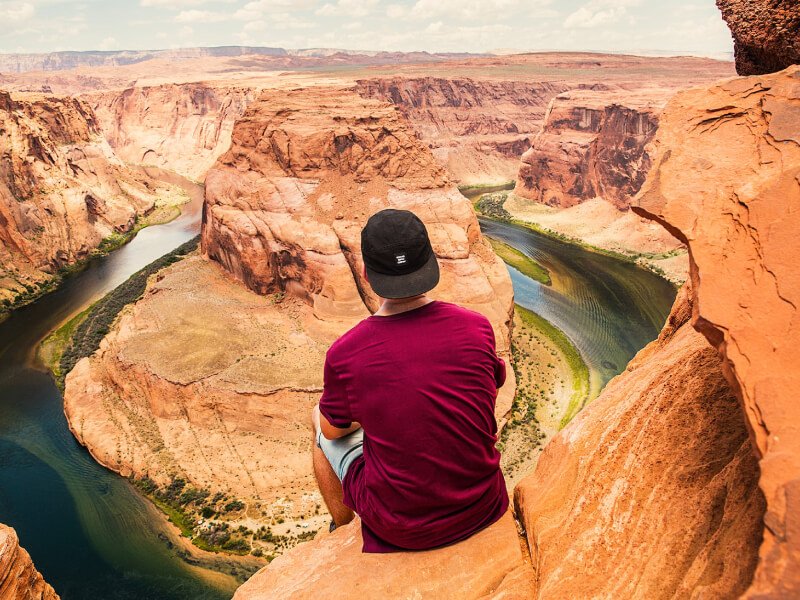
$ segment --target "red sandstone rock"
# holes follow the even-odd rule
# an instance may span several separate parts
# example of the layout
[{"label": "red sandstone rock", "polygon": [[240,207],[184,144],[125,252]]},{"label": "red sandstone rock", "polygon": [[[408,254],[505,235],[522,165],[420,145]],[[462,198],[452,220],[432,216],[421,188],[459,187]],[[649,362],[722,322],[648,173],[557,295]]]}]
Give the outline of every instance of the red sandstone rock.
[{"label": "red sandstone rock", "polygon": [[122,91],[110,91],[83,96],[95,111],[99,125],[115,152],[126,162],[166,167],[194,180],[203,180],[207,171],[230,145],[233,124],[244,112],[246,106],[256,95],[256,89],[240,85],[220,86],[203,83],[128,88]]},{"label": "red sandstone rock", "polygon": [[652,90],[636,93],[618,90],[609,92],[583,91],[570,91],[556,96],[548,108],[542,132],[534,139],[532,147],[523,155],[515,190],[516,194],[550,206],[566,208],[597,196],[615,204],[621,210],[627,210],[630,199],[636,194],[644,181],[651,164],[647,146],[654,136],[658,125],[658,115],[672,90]]},{"label": "red sandstone rock", "polygon": [[795,0],[717,0],[716,3],[733,34],[736,65],[737,72],[741,75],[752,75],[776,72],[794,64],[800,63],[800,4]]},{"label": "red sandstone rock", "polygon": [[690,273],[695,295],[692,323],[722,354],[724,371],[741,402],[754,445],[760,457],[760,485],[767,503],[759,567],[748,597],[797,597],[800,593],[800,418],[796,396],[800,381],[800,325],[797,308],[800,303],[800,278],[796,258],[800,250],[797,228],[800,211],[800,67],[793,67],[777,74],[728,80],[708,89],[687,91],[676,96],[666,108],[656,140],[658,158],[634,210],[655,219],[689,245]]},{"label": "red sandstone rock", "polygon": [[130,230],[137,216],[153,209],[157,193],[143,176],[128,169],[120,162],[101,135],[94,115],[88,105],[74,98],[59,98],[36,95],[10,95],[0,91],[0,298],[9,297],[24,286],[43,281],[62,267],[85,257],[109,234]]},{"label": "red sandstone rock", "polygon": [[412,598],[416,600],[524,600],[531,597],[532,570],[522,554],[514,521],[509,511],[500,521],[460,543],[444,548],[421,552],[380,554],[363,554],[359,520],[328,534],[324,534],[276,560],[257,573],[236,592],[234,600],[318,600],[324,598]]},{"label": "red sandstone rock", "polygon": [[689,325],[691,292],[684,287],[659,338],[637,354],[623,373],[610,382],[600,396],[551,441],[540,457],[535,473],[520,483],[515,490],[515,505],[524,525],[536,572],[536,598],[734,598],[748,587],[756,564],[765,501],[758,487],[758,467],[737,399],[723,376],[718,353]]},{"label": "red sandstone rock", "polygon": [[0,600],[58,600],[59,596],[55,592],[51,586],[44,581],[41,575],[35,568],[27,552],[19,546],[19,541],[15,531],[11,528],[0,524]]},{"label": "red sandstone rock", "polygon": [[379,305],[362,276],[359,233],[370,214],[387,207],[414,210],[427,225],[441,268],[441,281],[433,296],[452,300],[485,313],[493,323],[501,352],[508,349],[512,291],[505,267],[483,240],[476,218],[467,200],[449,183],[443,170],[391,106],[339,89],[309,89],[290,92],[265,92],[236,125],[232,146],[206,178],[207,203],[202,236],[202,251],[258,293],[287,292],[307,300],[319,319],[352,321],[367,315]]}]

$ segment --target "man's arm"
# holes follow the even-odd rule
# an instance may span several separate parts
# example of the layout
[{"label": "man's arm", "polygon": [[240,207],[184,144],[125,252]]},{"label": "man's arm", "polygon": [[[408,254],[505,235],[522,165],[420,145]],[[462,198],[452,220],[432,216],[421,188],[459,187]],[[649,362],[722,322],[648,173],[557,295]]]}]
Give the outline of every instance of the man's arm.
[{"label": "man's arm", "polygon": [[319,415],[320,423],[320,429],[324,437],[329,440],[337,439],[346,436],[360,428],[360,424],[356,422],[352,422],[349,427],[341,428],[332,425],[324,415],[320,411]]}]

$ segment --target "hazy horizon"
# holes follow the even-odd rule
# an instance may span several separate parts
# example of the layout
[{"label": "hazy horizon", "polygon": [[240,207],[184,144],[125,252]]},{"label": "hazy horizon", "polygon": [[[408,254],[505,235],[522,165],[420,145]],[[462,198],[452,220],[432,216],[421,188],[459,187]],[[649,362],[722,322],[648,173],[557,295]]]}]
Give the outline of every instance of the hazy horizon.
[{"label": "hazy horizon", "polygon": [[252,46],[294,49],[327,48],[367,52],[387,51],[444,53],[453,52],[484,53],[502,51],[529,52],[597,52],[660,55],[684,54],[729,59],[732,55],[732,38],[712,0],[683,0],[673,3],[646,3],[642,0],[389,0],[140,0],[136,1],[66,0],[0,0],[0,20],[8,25],[0,33],[0,53],[44,53],[64,51],[133,51],[226,46]]}]

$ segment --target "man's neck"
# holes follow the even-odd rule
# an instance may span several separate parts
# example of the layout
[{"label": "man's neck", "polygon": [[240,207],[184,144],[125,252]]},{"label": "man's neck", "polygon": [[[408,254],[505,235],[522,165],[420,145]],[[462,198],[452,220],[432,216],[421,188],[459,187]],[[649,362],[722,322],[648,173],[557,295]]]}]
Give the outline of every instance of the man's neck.
[{"label": "man's neck", "polygon": [[391,299],[382,298],[382,303],[379,309],[375,314],[377,316],[388,316],[405,312],[415,309],[430,303],[434,300],[423,294],[409,298]]}]

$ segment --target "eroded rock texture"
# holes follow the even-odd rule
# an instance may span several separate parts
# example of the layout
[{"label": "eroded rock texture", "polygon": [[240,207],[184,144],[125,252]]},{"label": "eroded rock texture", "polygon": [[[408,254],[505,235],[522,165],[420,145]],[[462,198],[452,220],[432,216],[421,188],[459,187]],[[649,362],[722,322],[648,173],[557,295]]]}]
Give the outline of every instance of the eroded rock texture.
[{"label": "eroded rock texture", "polygon": [[144,177],[130,170],[117,158],[100,133],[94,114],[88,105],[78,99],[9,94],[0,91],[0,298],[11,297],[26,285],[34,285],[45,280],[60,268],[85,257],[109,234],[130,230],[138,216],[154,208],[156,189]]},{"label": "eroded rock texture", "polygon": [[758,487],[758,467],[738,401],[724,377],[718,352],[690,325],[692,291],[685,287],[678,297],[668,321],[659,338],[637,354],[625,370],[546,447],[534,472],[515,489],[515,504],[525,526],[536,577],[536,598],[734,598],[748,587],[756,564],[765,501]]},{"label": "eroded rock texture", "polygon": [[287,599],[298,600],[340,597],[353,598],[412,598],[420,600],[523,600],[531,597],[531,571],[521,552],[515,525],[510,511],[501,520],[458,545],[430,551],[388,554],[362,554],[360,524],[358,520],[329,534],[325,534],[275,561],[257,573],[236,592],[234,600]]},{"label": "eroded rock texture", "polygon": [[120,91],[108,91],[84,96],[94,109],[101,129],[116,153],[126,162],[168,168],[195,180],[201,180],[219,156],[229,148],[234,121],[243,114],[247,103],[256,97],[256,90],[246,86],[216,86],[204,83],[172,84],[149,87],[133,87]]},{"label": "eroded rock texture", "polygon": [[665,90],[651,90],[637,93],[623,92],[568,91],[555,97],[548,107],[541,133],[535,137],[532,147],[523,155],[515,190],[516,194],[546,205],[563,208],[573,206],[585,200],[600,197],[612,203],[620,210],[627,210],[630,200],[641,188],[652,162],[647,148],[658,128],[658,116],[671,91]]},{"label": "eroded rock texture", "polygon": [[0,524],[0,600],[58,600],[59,596],[55,592],[51,586],[44,581],[41,575],[35,568],[28,553],[19,546],[19,541],[15,531],[11,528]]},{"label": "eroded rock texture", "polygon": [[422,139],[430,145],[433,153],[455,179],[465,184],[509,181],[515,178],[519,157],[530,147],[531,139],[539,131],[547,104],[553,96],[579,84],[562,81],[546,81],[530,83],[522,81],[482,80],[458,77],[396,77],[390,78],[359,80],[356,89],[361,95],[394,103],[413,126]]},{"label": "eroded rock texture", "polygon": [[690,272],[695,292],[692,323],[723,356],[723,370],[740,399],[755,448],[761,458],[760,486],[768,502],[760,561],[749,597],[795,597],[800,595],[800,420],[796,395],[800,380],[800,322],[796,308],[800,305],[800,275],[795,262],[800,248],[797,228],[800,211],[800,67],[792,67],[782,72],[758,77],[732,79],[705,90],[693,90],[678,94],[665,111],[656,141],[659,158],[634,210],[658,220],[688,244],[691,259]]},{"label": "eroded rock texture", "polygon": [[739,75],[754,75],[771,73],[784,69],[793,64],[800,63],[800,5],[794,0],[717,0],[716,3],[733,34],[736,68]]}]

